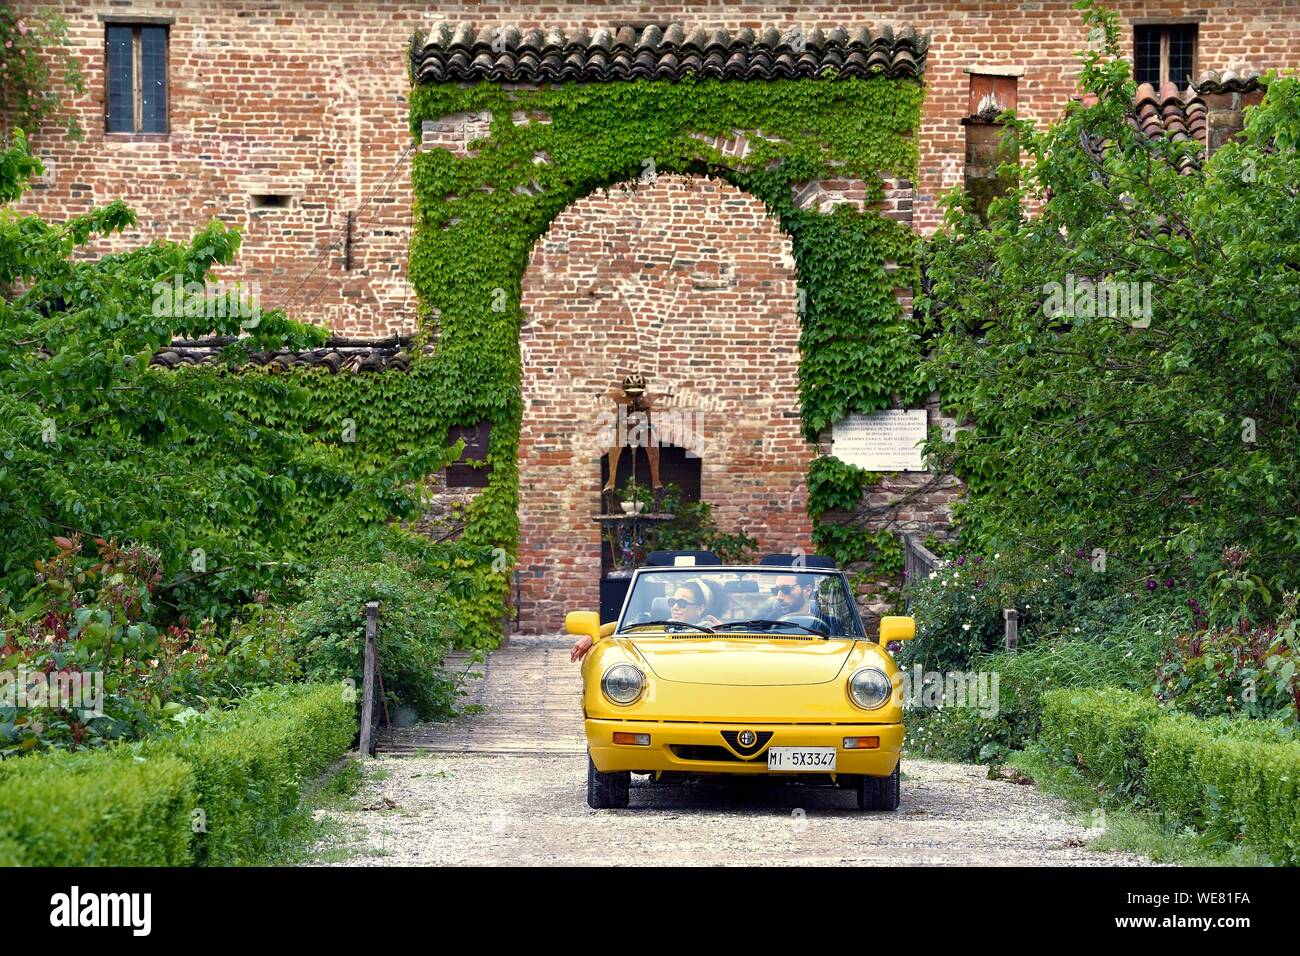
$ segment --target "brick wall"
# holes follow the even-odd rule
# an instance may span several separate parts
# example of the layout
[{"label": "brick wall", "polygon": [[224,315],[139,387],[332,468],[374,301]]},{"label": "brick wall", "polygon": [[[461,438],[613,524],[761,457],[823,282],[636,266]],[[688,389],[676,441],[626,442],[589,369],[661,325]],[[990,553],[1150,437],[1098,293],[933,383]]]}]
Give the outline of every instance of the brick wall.
[{"label": "brick wall", "polygon": [[525,629],[558,630],[566,610],[597,607],[601,533],[591,517],[600,512],[601,413],[615,409],[605,392],[632,371],[646,375],[651,393],[667,393],[655,411],[677,413],[700,434],[701,490],[723,532],[743,530],[758,539],[761,551],[811,550],[805,476],[816,447],[802,440],[799,414],[797,293],[789,240],[758,200],[721,181],[666,175],[633,191],[591,195],[567,208],[535,246],[523,285],[525,321],[521,334],[524,409],[520,442],[520,617]]},{"label": "brick wall", "polygon": [[[245,229],[244,251],[230,278],[257,282],[267,302],[286,302],[295,313],[353,336],[412,330],[415,306],[404,276],[411,204],[406,147],[406,49],[412,31],[438,20],[574,27],[677,19],[702,26],[909,24],[934,33],[925,76],[928,92],[920,134],[921,164],[915,203],[916,228],[929,233],[942,220],[937,197],[962,181],[965,143],[960,119],[970,111],[970,68],[1020,69],[1017,95],[1020,112],[1043,120],[1055,116],[1073,90],[1078,68],[1073,53],[1087,42],[1069,2],[965,2],[772,4],[754,3],[533,3],[291,2],[287,0],[116,0],[40,3],[18,0],[17,9],[57,9],[69,23],[72,39],[87,68],[87,92],[73,104],[88,135],[84,144],[71,144],[51,129],[37,143],[51,165],[43,187],[22,206],[57,219],[120,196],[141,214],[138,238],[183,237],[212,216]],[[137,142],[103,135],[103,16],[170,17],[171,135],[160,141]],[[1247,60],[1262,69],[1300,65],[1300,0],[1156,2],[1112,4],[1126,18],[1190,17],[1201,20],[1197,69],[1226,68]],[[290,195],[290,208],[252,212],[250,195],[273,192]],[[348,212],[354,212],[351,270],[343,268]]]},{"label": "brick wall", "polygon": [[[122,197],[140,214],[139,230],[101,248],[162,238],[183,239],[213,216],[244,230],[244,251],[226,278],[256,283],[263,301],[352,337],[413,331],[416,305],[404,273],[411,226],[405,56],[412,31],[440,20],[565,28],[676,20],[705,27],[908,25],[931,31],[917,183],[891,183],[884,211],[928,234],[941,222],[940,194],[963,181],[966,163],[965,117],[988,90],[1014,96],[1020,114],[1050,121],[1074,92],[1084,34],[1069,1],[769,4],[757,3],[536,3],[290,2],[283,0],[126,0],[38,3],[18,0],[16,8],[60,11],[86,68],[87,92],[72,103],[88,136],[78,145],[49,128],[35,138],[49,171],[20,207],[56,220]],[[532,626],[558,627],[562,606],[595,606],[599,467],[590,424],[605,388],[634,368],[709,415],[703,486],[725,530],[745,526],[769,550],[809,545],[803,479],[813,450],[798,438],[796,290],[786,240],[755,201],[722,184],[668,179],[633,196],[587,197],[562,214],[535,250],[525,284],[525,420],[520,443],[523,599]],[[1249,63],[1262,69],[1300,66],[1300,0],[1183,3],[1113,2],[1129,28],[1136,18],[1181,18],[1199,21],[1197,72]],[[103,16],[169,19],[170,134],[150,139],[104,135]],[[872,527],[942,527],[956,489],[914,476],[891,476],[876,487],[855,516]],[[800,185],[795,201],[816,208],[863,200],[859,183],[830,181]],[[431,132],[426,148],[454,148],[476,117]],[[258,194],[288,195],[287,208],[253,209]],[[642,282],[641,298],[616,291],[633,280]]]}]

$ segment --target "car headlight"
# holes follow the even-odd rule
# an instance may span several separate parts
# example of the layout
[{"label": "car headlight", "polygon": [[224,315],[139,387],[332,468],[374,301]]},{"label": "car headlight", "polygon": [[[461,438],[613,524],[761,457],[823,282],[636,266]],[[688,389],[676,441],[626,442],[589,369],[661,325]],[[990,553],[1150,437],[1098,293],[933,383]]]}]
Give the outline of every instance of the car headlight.
[{"label": "car headlight", "polygon": [[850,697],[854,704],[863,709],[872,710],[879,708],[889,700],[893,689],[892,682],[884,672],[875,668],[864,668],[857,671],[849,678],[848,687]]},{"label": "car headlight", "polygon": [[601,684],[603,692],[608,699],[619,705],[629,705],[638,699],[645,687],[645,677],[641,670],[631,664],[623,663],[612,667],[604,674]]}]

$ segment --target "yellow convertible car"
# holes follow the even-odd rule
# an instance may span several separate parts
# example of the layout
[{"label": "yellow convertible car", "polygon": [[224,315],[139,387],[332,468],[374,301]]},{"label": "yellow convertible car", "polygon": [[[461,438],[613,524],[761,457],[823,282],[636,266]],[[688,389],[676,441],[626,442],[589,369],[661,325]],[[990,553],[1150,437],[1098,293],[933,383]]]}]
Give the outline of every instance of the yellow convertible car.
[{"label": "yellow convertible car", "polygon": [[899,672],[886,644],[914,637],[915,621],[905,617],[883,617],[878,641],[867,637],[845,574],[826,559],[770,555],[757,566],[723,566],[708,552],[656,552],[633,574],[619,620],[602,624],[595,612],[570,612],[565,620],[568,631],[581,636],[574,654],[583,656],[585,729],[588,743],[588,804],[598,809],[627,807],[631,773],[646,774],[661,782],[715,775],[758,776],[855,790],[860,810],[896,810],[900,799],[899,755],[904,734]]}]

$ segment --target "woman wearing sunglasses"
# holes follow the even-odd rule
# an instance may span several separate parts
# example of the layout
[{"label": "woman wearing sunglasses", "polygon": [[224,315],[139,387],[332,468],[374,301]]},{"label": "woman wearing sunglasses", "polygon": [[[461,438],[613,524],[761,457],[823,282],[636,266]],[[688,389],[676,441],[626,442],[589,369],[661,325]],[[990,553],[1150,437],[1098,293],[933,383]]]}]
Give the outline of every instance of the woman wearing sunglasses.
[{"label": "woman wearing sunglasses", "polygon": [[722,623],[719,619],[708,612],[712,601],[711,588],[703,582],[691,580],[678,585],[669,601],[670,616],[671,620],[691,624],[713,627]]}]

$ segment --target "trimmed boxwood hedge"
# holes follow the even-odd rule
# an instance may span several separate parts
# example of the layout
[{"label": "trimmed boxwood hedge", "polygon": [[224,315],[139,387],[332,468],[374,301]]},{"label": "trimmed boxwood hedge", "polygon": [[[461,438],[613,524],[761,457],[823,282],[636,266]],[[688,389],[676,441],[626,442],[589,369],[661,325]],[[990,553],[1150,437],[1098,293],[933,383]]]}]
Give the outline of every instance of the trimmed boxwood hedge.
[{"label": "trimmed boxwood hedge", "polygon": [[101,751],[58,753],[12,759],[0,765],[0,865],[71,866],[131,866],[246,863],[277,842],[299,801],[301,781],[318,773],[350,748],[356,729],[355,705],[338,685],[291,685],[257,692],[235,710],[192,722],[170,736]]},{"label": "trimmed boxwood hedge", "polygon": [[1192,827],[1223,841],[1241,840],[1265,852],[1278,864],[1300,865],[1300,742],[1281,724],[1270,721],[1220,718],[1202,719],[1164,709],[1151,698],[1118,689],[1097,690],[1055,690],[1044,695],[1042,744],[1051,758],[1078,768],[1115,796],[1157,809],[1171,825]]},{"label": "trimmed boxwood hedge", "polygon": [[339,684],[284,686],[258,692],[236,710],[172,738],[152,741],[144,751],[176,755],[186,762],[193,772],[197,809],[203,812],[191,848],[195,863],[229,865],[252,861],[277,842],[289,817],[298,804],[301,780],[316,774],[349,749],[356,731],[356,706]]},{"label": "trimmed boxwood hedge", "polygon": [[124,749],[114,751],[60,752],[6,760],[0,779],[0,861],[8,865],[54,866],[173,866],[188,863],[189,826],[195,798],[190,768],[172,755],[139,761]]}]

